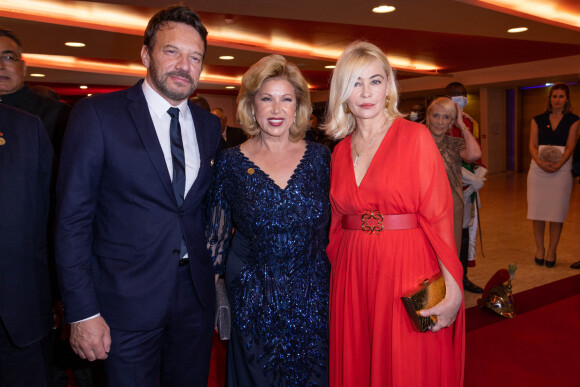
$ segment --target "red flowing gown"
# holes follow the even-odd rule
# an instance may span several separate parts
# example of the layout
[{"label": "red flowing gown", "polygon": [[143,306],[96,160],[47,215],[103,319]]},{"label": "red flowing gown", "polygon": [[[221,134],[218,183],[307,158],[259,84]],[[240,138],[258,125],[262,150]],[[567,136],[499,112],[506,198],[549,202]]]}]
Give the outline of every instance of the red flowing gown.
[{"label": "red flowing gown", "polygon": [[[356,183],[351,152],[351,136],[337,144],[332,156],[330,197],[332,208],[330,241],[327,252],[331,265],[330,323],[330,386],[460,386],[463,381],[464,347],[464,309],[463,304],[454,324],[437,332],[418,333],[413,330],[400,297],[417,287],[422,280],[440,272],[438,258],[461,287],[463,273],[454,242],[452,197],[442,158],[428,129],[424,126],[399,118],[393,124],[385,136],[359,187]],[[342,229],[342,215],[360,215],[368,210],[378,210],[382,214],[418,214],[420,228],[403,230],[384,230],[375,235],[359,230]]]}]

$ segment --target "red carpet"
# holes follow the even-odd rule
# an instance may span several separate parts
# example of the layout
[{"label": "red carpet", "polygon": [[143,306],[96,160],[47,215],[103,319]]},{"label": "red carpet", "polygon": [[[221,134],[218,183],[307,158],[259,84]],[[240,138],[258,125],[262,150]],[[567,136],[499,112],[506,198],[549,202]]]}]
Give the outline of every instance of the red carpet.
[{"label": "red carpet", "polygon": [[[561,280],[550,283],[522,292],[513,295],[515,308],[517,315],[519,315],[574,295],[580,294],[580,275],[576,275]],[[488,309],[477,307],[471,307],[466,310],[466,332],[488,325],[506,320]]]},{"label": "red carpet", "polygon": [[213,344],[210,367],[210,370],[208,382],[208,387],[221,387],[225,386],[225,373],[226,355],[227,341],[220,341],[217,335],[214,332],[213,340]]},{"label": "red carpet", "polygon": [[[580,386],[580,292],[579,275],[569,278],[514,295],[514,303],[517,315],[515,319],[505,319],[479,307],[470,308],[466,311],[467,321],[465,387],[512,386]],[[478,321],[469,321],[478,317]]]}]

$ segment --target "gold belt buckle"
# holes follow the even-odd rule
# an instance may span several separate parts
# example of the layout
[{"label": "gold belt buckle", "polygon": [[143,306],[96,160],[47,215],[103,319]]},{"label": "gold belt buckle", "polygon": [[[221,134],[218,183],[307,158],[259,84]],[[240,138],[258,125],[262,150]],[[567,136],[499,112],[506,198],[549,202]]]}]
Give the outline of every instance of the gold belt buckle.
[{"label": "gold belt buckle", "polygon": [[383,221],[383,217],[378,210],[373,211],[369,210],[362,214],[362,230],[370,234],[377,234],[383,230],[383,226],[382,221]]}]

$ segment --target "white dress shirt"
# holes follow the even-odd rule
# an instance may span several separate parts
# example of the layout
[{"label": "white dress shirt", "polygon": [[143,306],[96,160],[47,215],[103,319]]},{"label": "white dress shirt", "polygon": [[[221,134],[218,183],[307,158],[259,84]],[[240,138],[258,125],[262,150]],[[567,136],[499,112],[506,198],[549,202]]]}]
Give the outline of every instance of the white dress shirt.
[{"label": "white dress shirt", "polygon": [[170,107],[177,107],[180,111],[179,119],[181,130],[185,159],[185,173],[186,177],[185,192],[184,198],[196,179],[200,168],[200,156],[193,119],[189,108],[187,99],[178,105],[173,106],[160,95],[144,80],[142,86],[145,97],[158,139],[162,149],[170,178],[173,179],[173,170],[170,137],[170,127],[171,117],[167,112]]}]

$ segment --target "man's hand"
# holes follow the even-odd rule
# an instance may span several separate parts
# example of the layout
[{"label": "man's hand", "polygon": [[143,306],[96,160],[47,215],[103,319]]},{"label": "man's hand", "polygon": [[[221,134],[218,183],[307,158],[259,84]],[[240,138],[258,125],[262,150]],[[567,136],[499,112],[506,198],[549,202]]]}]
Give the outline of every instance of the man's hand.
[{"label": "man's hand", "polygon": [[99,359],[107,359],[111,344],[110,330],[104,319],[100,316],[80,322],[71,325],[70,343],[73,350],[79,357],[93,361]]}]

